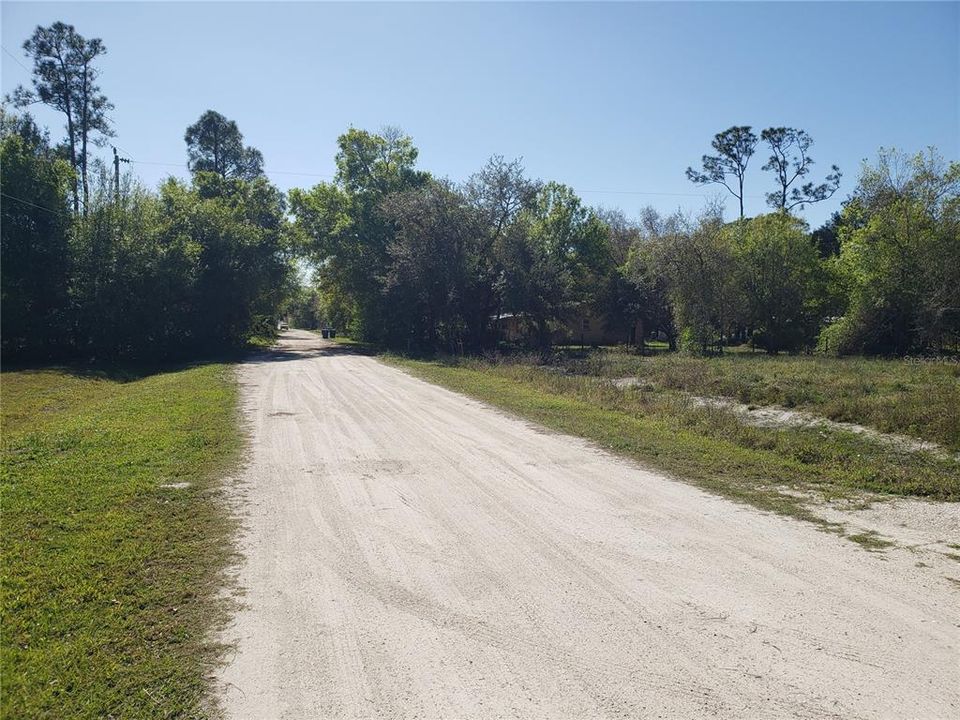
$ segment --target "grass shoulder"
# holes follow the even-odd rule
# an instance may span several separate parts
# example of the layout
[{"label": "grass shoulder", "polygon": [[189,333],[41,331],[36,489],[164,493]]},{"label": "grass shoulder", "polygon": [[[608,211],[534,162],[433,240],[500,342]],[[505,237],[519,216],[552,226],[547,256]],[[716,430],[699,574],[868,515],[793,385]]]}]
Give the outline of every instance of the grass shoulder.
[{"label": "grass shoulder", "polygon": [[40,718],[177,717],[197,715],[205,692],[205,676],[215,658],[208,632],[222,610],[215,599],[230,552],[232,522],[218,494],[219,480],[238,459],[242,443],[237,414],[237,389],[231,365],[214,363],[165,371],[59,368],[5,372],[0,376],[3,432],[0,489],[4,511],[2,605],[3,716]]},{"label": "grass shoulder", "polygon": [[261,350],[267,350],[276,344],[277,340],[277,336],[261,335],[252,335],[247,340],[246,349],[254,351]]},{"label": "grass shoulder", "polygon": [[378,348],[372,344],[345,336],[338,336],[333,339],[334,343],[357,353],[373,355],[379,352]]}]

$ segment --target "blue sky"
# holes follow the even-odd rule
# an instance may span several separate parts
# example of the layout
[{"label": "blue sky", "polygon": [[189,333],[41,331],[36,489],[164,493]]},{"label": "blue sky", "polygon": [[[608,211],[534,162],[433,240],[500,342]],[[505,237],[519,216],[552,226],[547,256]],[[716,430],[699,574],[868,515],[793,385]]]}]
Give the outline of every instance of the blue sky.
[{"label": "blue sky", "polygon": [[[102,61],[101,86],[115,104],[116,143],[138,163],[131,167],[151,187],[168,174],[185,175],[184,129],[210,107],[237,121],[248,142],[263,151],[269,176],[282,188],[312,185],[333,174],[336,137],[350,125],[375,130],[387,124],[403,127],[420,149],[421,167],[456,180],[464,179],[494,153],[522,158],[531,176],[568,183],[591,204],[620,208],[633,217],[647,203],[665,212],[679,208],[694,211],[719,189],[700,189],[687,181],[683,170],[707,151],[713,134],[733,124],[804,127],[814,138],[815,180],[836,162],[846,174],[838,196],[805,212],[813,226],[824,220],[854,186],[860,162],[885,145],[915,152],[933,144],[949,159],[960,159],[960,3],[534,3],[331,4],[311,3],[2,3],[2,47],[28,66],[19,46],[36,25],[66,20],[87,37],[102,37],[110,52]],[[747,181],[747,213],[761,212],[770,180],[758,153]],[[5,52],[1,56],[3,93],[28,80],[28,73]],[[35,115],[59,136],[62,120],[40,110]],[[727,215],[735,214],[735,200],[728,199]]]}]

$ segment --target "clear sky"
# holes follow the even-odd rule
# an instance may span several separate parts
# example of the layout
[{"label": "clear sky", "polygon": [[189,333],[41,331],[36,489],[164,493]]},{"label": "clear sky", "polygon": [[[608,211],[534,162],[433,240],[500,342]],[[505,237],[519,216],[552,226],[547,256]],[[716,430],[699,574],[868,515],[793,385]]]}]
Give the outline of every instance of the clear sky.
[{"label": "clear sky", "polygon": [[[403,127],[420,149],[420,167],[462,181],[491,155],[522,156],[530,176],[568,183],[591,204],[619,207],[632,217],[647,203],[663,211],[702,207],[706,191],[687,182],[683,171],[708,151],[713,134],[734,124],[804,127],[814,138],[815,180],[836,162],[846,174],[839,195],[805,213],[813,226],[824,220],[854,186],[860,162],[884,146],[916,151],[935,144],[948,159],[960,158],[960,3],[520,3],[346,4],[298,3],[2,3],[2,46],[29,68],[20,46],[36,25],[63,19],[87,37],[102,37],[110,52],[102,60],[101,86],[115,105],[116,144],[138,163],[131,167],[151,187],[167,174],[185,175],[184,129],[210,107],[237,121],[248,143],[262,150],[269,176],[281,187],[310,186],[334,173],[335,138],[349,126],[375,130],[387,124]],[[770,180],[758,153],[748,179],[748,214],[760,213]],[[28,80],[26,70],[2,52],[2,92]],[[63,120],[40,110],[35,115],[59,137]]]}]

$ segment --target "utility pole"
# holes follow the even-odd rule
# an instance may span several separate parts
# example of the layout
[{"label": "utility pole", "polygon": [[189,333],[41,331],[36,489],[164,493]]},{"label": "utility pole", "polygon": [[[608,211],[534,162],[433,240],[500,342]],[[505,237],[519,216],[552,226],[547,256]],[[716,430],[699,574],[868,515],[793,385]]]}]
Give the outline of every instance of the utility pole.
[{"label": "utility pole", "polygon": [[120,191],[119,168],[121,162],[128,163],[132,161],[127,158],[123,158],[119,157],[116,146],[112,146],[114,157],[114,178],[115,202],[119,204]]}]

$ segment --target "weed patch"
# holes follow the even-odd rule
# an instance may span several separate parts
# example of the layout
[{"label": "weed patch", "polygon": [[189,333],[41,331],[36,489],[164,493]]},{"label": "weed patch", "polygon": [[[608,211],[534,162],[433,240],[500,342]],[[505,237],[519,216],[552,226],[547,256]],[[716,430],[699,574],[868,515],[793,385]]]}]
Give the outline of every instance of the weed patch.
[{"label": "weed patch", "polygon": [[920,440],[938,443],[953,452],[960,451],[960,363],[918,363],[907,360],[810,356],[775,356],[734,351],[722,357],[702,358],[673,354],[644,357],[618,350],[598,350],[584,354],[557,354],[552,360],[553,366],[567,373],[610,378],[629,378],[661,389],[682,391],[696,395],[728,397],[749,406],[778,406],[805,410],[835,421],[861,424],[883,432],[903,434]]}]

